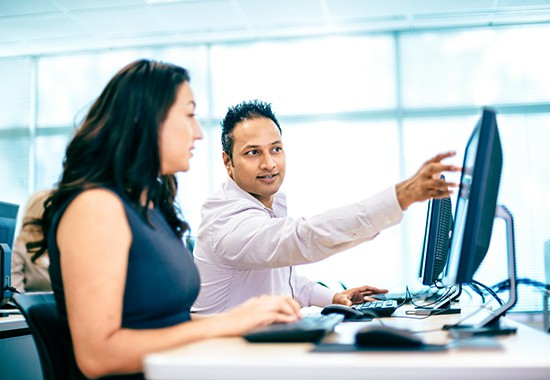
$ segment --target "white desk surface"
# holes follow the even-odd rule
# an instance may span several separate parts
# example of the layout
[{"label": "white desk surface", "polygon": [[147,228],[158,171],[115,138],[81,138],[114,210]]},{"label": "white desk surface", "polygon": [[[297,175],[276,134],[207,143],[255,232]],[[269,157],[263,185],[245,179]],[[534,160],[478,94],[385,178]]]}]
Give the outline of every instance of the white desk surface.
[{"label": "white desk surface", "polygon": [[25,318],[19,312],[14,310],[15,311],[1,310],[4,312],[9,312],[10,315],[6,317],[0,317],[0,332],[5,331],[11,330],[24,329],[28,328]]},{"label": "white desk surface", "polygon": [[[335,353],[312,353],[313,344],[300,343],[284,344],[267,344],[249,343],[241,338],[224,338],[212,339],[149,355],[144,359],[145,378],[153,380],[182,379],[240,379],[266,380],[271,379],[329,380],[342,379],[420,379],[424,380],[459,379],[475,380],[498,379],[522,380],[533,379],[550,379],[550,335],[505,318],[506,324],[518,328],[517,334],[490,338],[476,338],[463,342],[463,346],[439,352],[404,351],[398,352],[379,351]],[[384,318],[383,322],[387,325],[409,328],[416,331],[439,329],[445,324],[453,324],[472,313],[473,309],[463,309],[462,314],[454,315],[433,316],[426,319]],[[324,340],[345,343],[352,342],[356,330],[366,325],[379,322],[364,322],[342,323]],[[445,343],[449,339],[446,332],[439,330],[421,334],[427,343]],[[394,315],[404,315],[405,311],[400,308]]]}]

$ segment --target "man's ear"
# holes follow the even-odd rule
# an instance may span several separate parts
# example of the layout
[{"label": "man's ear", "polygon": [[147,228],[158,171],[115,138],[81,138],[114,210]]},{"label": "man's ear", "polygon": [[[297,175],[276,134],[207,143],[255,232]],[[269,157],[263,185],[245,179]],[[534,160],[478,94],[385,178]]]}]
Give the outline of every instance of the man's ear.
[{"label": "man's ear", "polygon": [[224,164],[224,165],[229,176],[229,177],[233,178],[232,173],[232,167],[233,167],[231,158],[230,157],[224,150],[222,153],[222,156]]}]

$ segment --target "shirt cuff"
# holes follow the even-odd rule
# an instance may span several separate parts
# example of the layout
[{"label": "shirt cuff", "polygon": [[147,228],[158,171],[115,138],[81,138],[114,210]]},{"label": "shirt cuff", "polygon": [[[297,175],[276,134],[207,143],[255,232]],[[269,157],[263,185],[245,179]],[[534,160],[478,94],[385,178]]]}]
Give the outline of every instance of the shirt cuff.
[{"label": "shirt cuff", "polygon": [[333,304],[333,299],[335,292],[329,288],[316,283],[311,289],[309,302],[310,306],[316,306],[323,307],[329,304]]},{"label": "shirt cuff", "polygon": [[376,231],[382,231],[401,222],[404,213],[399,204],[397,197],[395,186],[392,186],[361,202],[362,210],[362,216],[369,222],[365,224],[370,226]]}]

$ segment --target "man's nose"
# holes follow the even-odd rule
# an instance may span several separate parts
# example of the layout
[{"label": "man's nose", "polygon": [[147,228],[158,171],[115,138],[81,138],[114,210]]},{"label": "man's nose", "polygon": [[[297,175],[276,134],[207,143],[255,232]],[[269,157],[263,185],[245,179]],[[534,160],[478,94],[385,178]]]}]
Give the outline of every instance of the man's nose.
[{"label": "man's nose", "polygon": [[270,154],[266,154],[265,156],[264,154],[261,164],[261,168],[264,169],[271,169],[275,167],[276,165],[276,163],[272,156]]}]

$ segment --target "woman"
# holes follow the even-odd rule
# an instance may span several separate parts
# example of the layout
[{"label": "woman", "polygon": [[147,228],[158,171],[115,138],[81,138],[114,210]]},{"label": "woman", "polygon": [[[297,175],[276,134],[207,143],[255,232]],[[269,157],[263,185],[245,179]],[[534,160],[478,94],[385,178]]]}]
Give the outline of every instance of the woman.
[{"label": "woman", "polygon": [[46,251],[38,257],[31,255],[27,249],[27,244],[41,241],[43,238],[41,229],[29,222],[41,217],[44,210],[44,203],[51,193],[51,190],[45,189],[36,192],[29,197],[24,211],[21,231],[15,240],[12,252],[11,279],[12,286],[20,293],[28,292],[45,291],[51,290],[50,278],[48,270],[49,264],[49,258]]},{"label": "woman", "polygon": [[60,183],[47,203],[42,223],[45,239],[40,250],[49,249],[51,281],[60,314],[67,317],[77,362],[82,373],[89,377],[133,373],[132,378],[142,378],[142,360],[146,354],[212,337],[237,336],[257,327],[275,322],[290,322],[299,319],[299,306],[291,299],[284,297],[262,297],[254,299],[224,314],[200,318],[189,311],[199,291],[199,276],[191,255],[182,243],[182,237],[189,227],[180,217],[175,204],[177,185],[175,173],[188,171],[195,141],[203,138],[200,126],[195,117],[195,102],[186,70],[174,65],[145,60],[139,60],[128,65],[113,77],[94,104],[67,149]]}]

